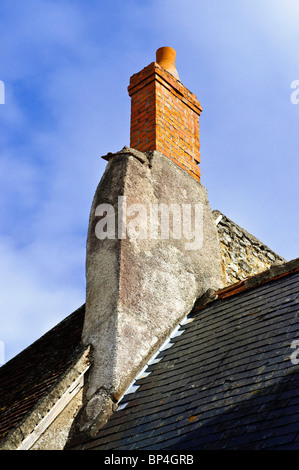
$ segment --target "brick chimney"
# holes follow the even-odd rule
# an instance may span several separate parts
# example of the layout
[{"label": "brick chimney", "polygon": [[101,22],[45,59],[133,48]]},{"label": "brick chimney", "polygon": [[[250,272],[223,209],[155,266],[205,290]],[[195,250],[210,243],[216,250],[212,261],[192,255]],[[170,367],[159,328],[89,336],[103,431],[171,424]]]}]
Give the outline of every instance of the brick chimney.
[{"label": "brick chimney", "polygon": [[[114,154],[110,153],[104,157],[108,163],[95,194],[91,209],[88,229],[86,259],[86,308],[82,340],[85,345],[90,345],[92,352],[92,364],[84,392],[84,405],[74,424],[71,436],[72,442],[96,433],[116,407],[118,401],[136,375],[167,338],[170,333],[191,310],[196,300],[210,289],[215,290],[222,287],[220,250],[217,232],[206,190],[199,181],[199,139],[198,120],[201,108],[195,96],[181,84],[173,59],[175,52],[170,48],[163,48],[157,51],[157,60],[130,79],[129,93],[132,99],[131,136],[131,148],[126,147]],[[170,222],[169,231],[165,230],[165,221]],[[162,216],[154,218],[155,224],[151,223],[153,214]],[[194,227],[189,233],[187,227]]]},{"label": "brick chimney", "polygon": [[162,47],[156,51],[156,61],[131,77],[128,91],[131,98],[131,118],[130,147],[144,152],[152,150],[157,150],[177,164],[200,182],[200,171],[199,166],[200,160],[199,119],[202,109],[200,104],[195,95],[188,90],[181,82],[175,66],[175,60],[176,54],[175,50],[169,47]]}]

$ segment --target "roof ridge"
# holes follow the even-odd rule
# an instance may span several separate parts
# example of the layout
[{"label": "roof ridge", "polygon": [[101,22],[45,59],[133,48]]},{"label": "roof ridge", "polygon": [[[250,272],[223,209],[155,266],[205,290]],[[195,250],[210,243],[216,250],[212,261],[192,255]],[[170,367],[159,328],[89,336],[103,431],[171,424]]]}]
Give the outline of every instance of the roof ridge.
[{"label": "roof ridge", "polygon": [[243,280],[216,291],[210,289],[195,302],[192,312],[193,313],[203,309],[211,302],[220,298],[223,299],[240,293],[285,276],[299,271],[299,258],[283,263],[274,264],[268,269],[262,272],[249,277]]},{"label": "roof ridge", "polygon": [[79,314],[82,309],[85,309],[85,303],[79,307],[71,313],[61,320],[51,328],[40,336],[18,353],[14,356],[12,357],[0,367],[0,373],[4,370],[20,357],[32,349],[39,343],[49,336],[52,332],[68,322],[74,315]]}]

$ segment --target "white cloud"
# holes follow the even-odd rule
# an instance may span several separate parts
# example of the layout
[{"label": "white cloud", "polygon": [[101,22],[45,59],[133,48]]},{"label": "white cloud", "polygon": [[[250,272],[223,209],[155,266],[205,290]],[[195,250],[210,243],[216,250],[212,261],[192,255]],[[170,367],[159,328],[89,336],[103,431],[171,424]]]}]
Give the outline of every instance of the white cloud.
[{"label": "white cloud", "polygon": [[[0,107],[0,169],[1,203],[0,252],[1,256],[0,341],[5,337],[14,353],[25,343],[38,338],[40,333],[83,303],[85,286],[85,245],[89,212],[94,192],[104,167],[99,157],[109,151],[116,151],[129,144],[130,100],[126,90],[130,76],[154,60],[156,48],[167,44],[176,48],[178,71],[186,86],[205,100],[201,124],[203,181],[209,180],[209,195],[221,211],[225,200],[233,212],[242,211],[242,203],[249,201],[247,219],[263,217],[265,212],[258,199],[269,191],[272,175],[277,175],[277,143],[283,147],[289,136],[286,123],[282,138],[282,122],[287,122],[288,109],[280,116],[270,104],[272,95],[283,104],[283,97],[268,79],[276,80],[281,61],[285,63],[285,52],[292,39],[279,27],[280,38],[275,36],[272,13],[268,14],[269,2],[242,2],[238,0],[205,2],[196,0],[140,2],[136,0],[103,2],[94,1],[32,0],[4,0],[1,6],[2,19],[0,53],[3,66],[0,78],[6,84],[6,104]],[[287,197],[286,183],[280,189],[280,199],[292,209],[292,199]],[[290,230],[286,212],[280,235]],[[250,187],[253,178],[264,185],[264,189]],[[280,138],[272,139],[271,144],[263,143],[263,138],[271,136],[271,132]],[[276,50],[276,43],[284,40],[284,48]],[[290,106],[288,82],[285,106]],[[274,3],[278,7],[282,3],[291,6],[291,1]]]},{"label": "white cloud", "polygon": [[0,53],[5,65],[3,69],[7,92],[7,101],[0,111],[0,179],[1,191],[0,212],[1,217],[0,236],[1,282],[0,311],[0,340],[5,342],[7,360],[84,302],[85,294],[85,249],[89,212],[93,196],[105,165],[99,155],[118,150],[129,143],[129,98],[126,91],[130,73],[122,71],[122,56],[115,67],[115,56],[107,54],[104,31],[106,18],[99,15],[101,8],[97,2],[96,11],[101,23],[96,22],[85,3],[31,0],[26,2],[16,0],[13,8],[8,1],[3,11],[2,40],[0,46]]},{"label": "white cloud", "polygon": [[[5,357],[6,361],[26,347],[74,310],[84,303],[84,284],[80,287],[74,282],[74,286],[68,286],[47,277],[47,273],[42,271],[42,264],[38,259],[38,249],[33,248],[33,252],[29,250],[16,249],[9,240],[2,237],[0,241],[0,257],[1,261],[0,282],[1,287],[0,310],[0,340],[5,344]],[[70,260],[64,258],[59,261],[70,267]],[[42,252],[41,259],[51,257],[51,253]],[[55,270],[59,271],[57,264],[54,257],[51,262],[56,264]],[[54,270],[54,266],[49,267]]]}]

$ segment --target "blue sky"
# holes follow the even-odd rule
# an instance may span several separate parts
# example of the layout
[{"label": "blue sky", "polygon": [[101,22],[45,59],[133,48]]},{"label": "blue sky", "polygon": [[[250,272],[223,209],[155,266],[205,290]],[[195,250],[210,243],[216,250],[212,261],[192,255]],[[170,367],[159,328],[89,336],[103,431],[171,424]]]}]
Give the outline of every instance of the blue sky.
[{"label": "blue sky", "polygon": [[288,260],[298,257],[298,190],[299,106],[291,103],[291,82],[299,79],[298,45],[299,41],[299,4],[298,0],[166,0],[2,0],[0,6],[1,39],[0,44],[0,79],[5,83],[5,104],[0,105],[0,217],[0,341],[5,347],[5,360],[11,358],[85,302],[85,244],[90,207],[95,190],[106,163],[99,157],[129,144],[130,100],[127,91],[130,76],[155,60],[155,50],[162,46],[171,46],[177,50],[176,66],[183,84],[197,96],[203,107],[200,123],[201,134],[202,182],[207,189],[212,208],[221,211]]}]

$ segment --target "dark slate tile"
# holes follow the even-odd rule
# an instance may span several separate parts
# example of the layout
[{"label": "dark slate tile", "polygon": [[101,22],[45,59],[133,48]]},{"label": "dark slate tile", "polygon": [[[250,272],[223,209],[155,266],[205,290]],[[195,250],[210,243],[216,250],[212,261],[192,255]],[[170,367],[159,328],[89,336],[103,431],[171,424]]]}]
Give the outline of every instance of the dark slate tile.
[{"label": "dark slate tile", "polygon": [[[246,292],[214,302],[205,309],[195,314],[194,321],[184,326],[184,334],[174,339],[173,347],[163,352],[163,360],[150,366],[151,374],[138,382],[141,386],[131,403],[131,413],[121,415],[119,433],[109,445],[119,448],[142,449],[253,449],[263,446],[267,448],[292,445],[298,433],[295,408],[298,409],[298,386],[297,373],[289,358],[291,341],[295,338],[298,324],[298,305],[299,275],[290,275]],[[102,431],[105,436],[105,426]]]}]

